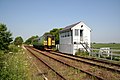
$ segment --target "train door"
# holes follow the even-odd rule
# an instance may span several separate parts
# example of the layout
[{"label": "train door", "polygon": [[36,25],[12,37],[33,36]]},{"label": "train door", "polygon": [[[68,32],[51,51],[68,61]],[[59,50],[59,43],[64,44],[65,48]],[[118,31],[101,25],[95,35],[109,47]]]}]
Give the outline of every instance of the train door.
[{"label": "train door", "polygon": [[50,37],[48,37],[48,47],[50,48],[52,44],[52,38]]}]

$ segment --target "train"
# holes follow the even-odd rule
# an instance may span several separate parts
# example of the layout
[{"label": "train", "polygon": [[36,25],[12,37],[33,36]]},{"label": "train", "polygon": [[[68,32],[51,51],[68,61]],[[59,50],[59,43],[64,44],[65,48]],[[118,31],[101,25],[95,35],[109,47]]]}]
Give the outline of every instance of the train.
[{"label": "train", "polygon": [[33,47],[41,50],[53,50],[53,49],[55,46],[55,37],[53,35],[49,34],[44,34],[44,35],[38,38],[34,39],[32,43],[33,43]]}]

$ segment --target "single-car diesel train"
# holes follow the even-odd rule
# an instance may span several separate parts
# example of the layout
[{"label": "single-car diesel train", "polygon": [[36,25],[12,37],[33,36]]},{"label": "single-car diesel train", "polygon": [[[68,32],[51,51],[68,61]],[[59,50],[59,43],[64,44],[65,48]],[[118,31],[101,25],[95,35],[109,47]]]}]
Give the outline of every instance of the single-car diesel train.
[{"label": "single-car diesel train", "polygon": [[49,34],[44,34],[44,35],[40,37],[33,40],[33,47],[41,50],[52,50],[55,46],[55,37],[53,35]]}]

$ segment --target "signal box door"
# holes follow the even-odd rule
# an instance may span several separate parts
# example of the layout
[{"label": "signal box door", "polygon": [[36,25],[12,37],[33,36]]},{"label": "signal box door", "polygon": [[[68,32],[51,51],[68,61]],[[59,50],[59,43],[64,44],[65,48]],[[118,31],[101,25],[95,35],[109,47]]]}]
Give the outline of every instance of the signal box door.
[{"label": "signal box door", "polygon": [[83,41],[83,30],[80,30],[80,41]]}]

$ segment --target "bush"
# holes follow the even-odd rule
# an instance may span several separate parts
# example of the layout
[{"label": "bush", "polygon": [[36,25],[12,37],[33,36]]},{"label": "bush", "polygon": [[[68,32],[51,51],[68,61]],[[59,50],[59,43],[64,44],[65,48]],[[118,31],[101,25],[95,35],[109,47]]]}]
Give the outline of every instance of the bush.
[{"label": "bush", "polygon": [[18,51],[20,48],[12,44],[12,45],[9,46],[9,52],[13,52],[14,53],[18,52]]},{"label": "bush", "polygon": [[120,61],[120,57],[113,57],[113,60],[118,61]]},{"label": "bush", "polygon": [[10,45],[11,40],[12,42],[12,36],[11,38],[12,35],[9,30],[8,32],[7,29],[6,25],[2,24],[0,24],[0,50],[7,50],[9,45]]},{"label": "bush", "polygon": [[28,80],[28,73],[29,67],[28,69],[29,64],[27,63],[26,58],[24,55],[24,51],[20,48],[14,46],[16,45],[10,45],[9,48],[10,46],[10,51],[12,51],[12,54],[10,54],[10,52],[6,54],[5,55],[4,51],[0,51],[0,80]]},{"label": "bush", "polygon": [[88,56],[89,54],[89,53],[83,50],[78,49],[76,53],[75,54],[75,55],[82,56]]},{"label": "bush", "polygon": [[14,41],[14,45],[19,46],[17,45],[22,45],[23,41],[22,37],[20,36],[18,37],[16,37]]}]

